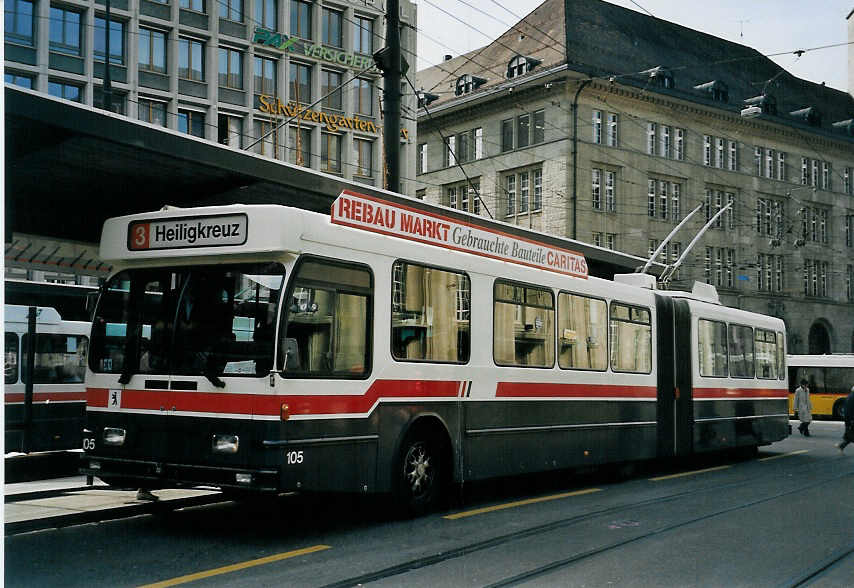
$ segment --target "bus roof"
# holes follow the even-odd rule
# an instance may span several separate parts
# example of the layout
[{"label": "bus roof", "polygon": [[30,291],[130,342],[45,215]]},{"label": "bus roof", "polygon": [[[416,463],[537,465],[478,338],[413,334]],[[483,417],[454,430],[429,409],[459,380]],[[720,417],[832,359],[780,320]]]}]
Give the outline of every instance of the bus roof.
[{"label": "bus roof", "polygon": [[[6,304],[4,307],[4,319],[5,323],[18,323],[27,324],[28,320],[29,306],[21,305]],[[58,324],[63,320],[56,309],[49,307],[37,307],[37,324]]]},{"label": "bus roof", "polygon": [[787,362],[790,367],[845,367],[854,368],[854,354],[832,354],[830,355],[787,355]]}]

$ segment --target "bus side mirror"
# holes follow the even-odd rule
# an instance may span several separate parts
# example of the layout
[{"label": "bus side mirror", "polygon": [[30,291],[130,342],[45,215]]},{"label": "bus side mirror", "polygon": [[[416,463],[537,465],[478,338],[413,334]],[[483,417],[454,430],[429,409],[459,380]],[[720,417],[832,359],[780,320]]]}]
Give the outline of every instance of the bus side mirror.
[{"label": "bus side mirror", "polygon": [[297,341],[295,338],[284,338],[285,356],[285,371],[296,371],[300,369],[300,364],[299,351]]}]

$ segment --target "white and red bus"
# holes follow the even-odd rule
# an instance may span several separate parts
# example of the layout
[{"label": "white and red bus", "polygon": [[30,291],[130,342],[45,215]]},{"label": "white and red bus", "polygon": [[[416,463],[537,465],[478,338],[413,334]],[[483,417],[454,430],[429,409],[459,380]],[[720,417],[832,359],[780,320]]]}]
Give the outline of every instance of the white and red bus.
[{"label": "white and red bus", "polygon": [[[4,309],[4,396],[5,452],[25,452],[76,449],[80,447],[81,435],[85,420],[86,394],[84,379],[86,372],[86,360],[91,322],[64,320],[55,308],[5,304]],[[28,353],[31,343],[34,350],[32,365],[32,392],[28,396],[27,387],[30,376],[28,368]],[[31,307],[35,314],[31,332],[29,317]]]},{"label": "white and red bus", "polygon": [[274,492],[291,490],[390,493],[415,512],[433,504],[448,484],[497,476],[765,445],[787,437],[788,425],[783,321],[719,305],[714,289],[698,294],[658,291],[651,276],[636,274],[611,281],[589,276],[585,257],[548,239],[537,241],[447,214],[442,207],[411,206],[344,191],[328,215],[275,205],[240,205],[158,211],[107,220],[102,234],[101,257],[116,265],[95,310],[87,384],[88,406],[85,471],[110,483],[157,487],[192,484]]}]

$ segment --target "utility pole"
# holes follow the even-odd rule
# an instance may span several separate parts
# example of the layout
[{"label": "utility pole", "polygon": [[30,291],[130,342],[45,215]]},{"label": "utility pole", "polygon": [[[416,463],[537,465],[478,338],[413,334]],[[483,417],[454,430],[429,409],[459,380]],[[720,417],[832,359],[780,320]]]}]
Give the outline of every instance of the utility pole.
[{"label": "utility pole", "polygon": [[387,174],[387,189],[393,192],[400,192],[400,146],[401,110],[400,106],[401,96],[400,90],[401,80],[400,19],[400,5],[399,0],[388,0],[386,14],[386,39],[385,58],[377,61],[382,61],[384,88],[384,116],[383,139]]}]

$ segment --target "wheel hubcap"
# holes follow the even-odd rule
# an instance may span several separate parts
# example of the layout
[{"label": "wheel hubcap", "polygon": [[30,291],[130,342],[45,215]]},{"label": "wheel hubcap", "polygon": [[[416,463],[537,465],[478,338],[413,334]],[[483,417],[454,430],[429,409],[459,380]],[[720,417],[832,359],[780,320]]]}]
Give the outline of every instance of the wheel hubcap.
[{"label": "wheel hubcap", "polygon": [[409,450],[406,457],[404,469],[404,474],[411,491],[414,496],[421,496],[428,492],[432,484],[433,476],[433,469],[431,465],[431,458],[424,443],[416,443]]}]

